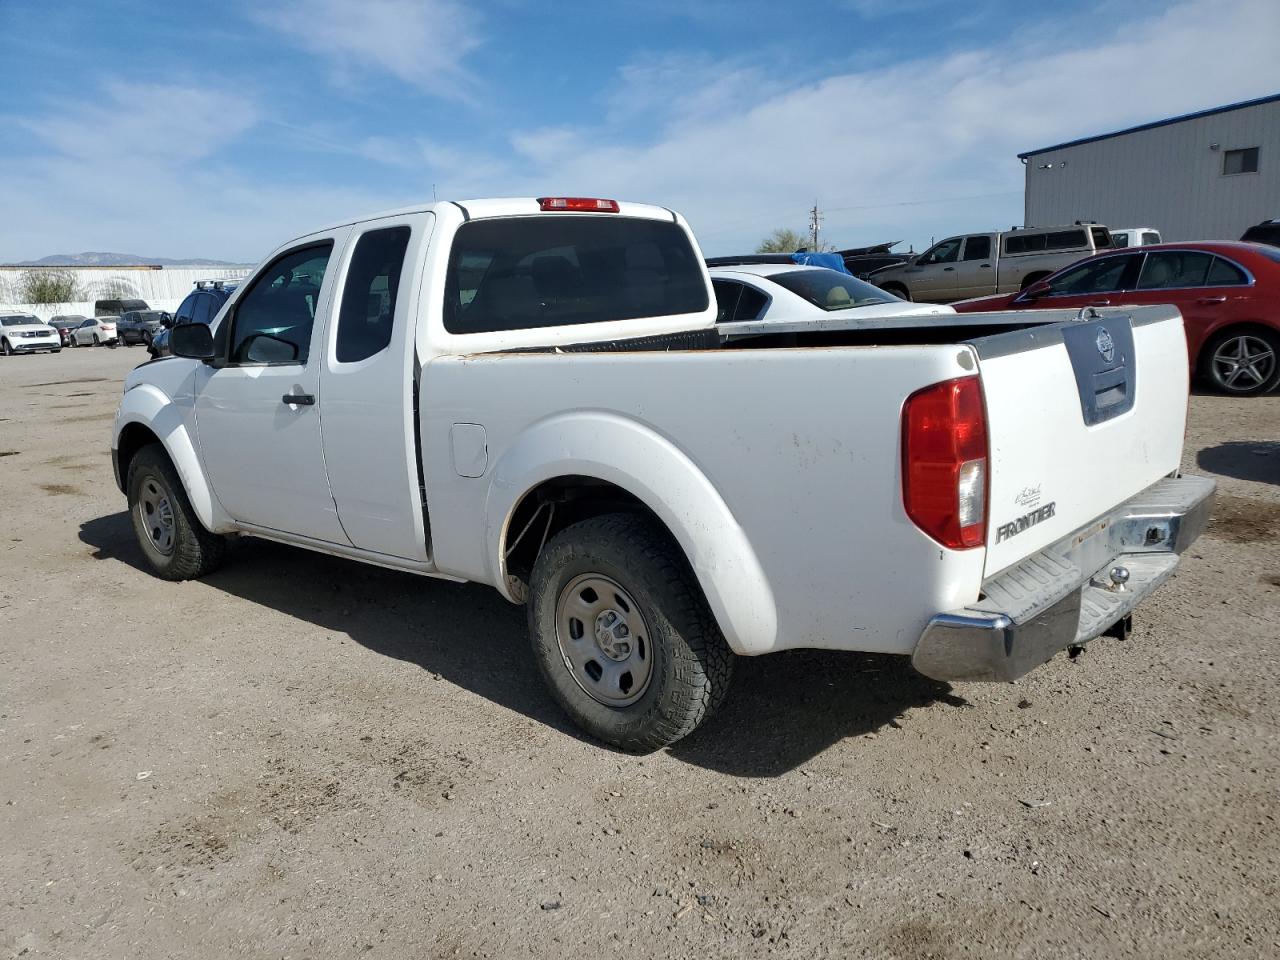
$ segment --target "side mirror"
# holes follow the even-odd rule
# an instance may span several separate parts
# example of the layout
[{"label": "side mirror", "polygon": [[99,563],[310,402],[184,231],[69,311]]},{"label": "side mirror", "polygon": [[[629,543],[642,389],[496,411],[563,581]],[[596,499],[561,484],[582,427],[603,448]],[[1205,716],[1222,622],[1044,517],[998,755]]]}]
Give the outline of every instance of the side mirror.
[{"label": "side mirror", "polygon": [[1047,280],[1042,279],[1030,285],[1022,292],[1021,299],[1027,301],[1032,301],[1048,295],[1051,291],[1051,287]]},{"label": "side mirror", "polygon": [[190,359],[205,360],[213,359],[215,354],[212,331],[207,325],[195,323],[179,323],[171,329],[169,348],[173,355]]}]

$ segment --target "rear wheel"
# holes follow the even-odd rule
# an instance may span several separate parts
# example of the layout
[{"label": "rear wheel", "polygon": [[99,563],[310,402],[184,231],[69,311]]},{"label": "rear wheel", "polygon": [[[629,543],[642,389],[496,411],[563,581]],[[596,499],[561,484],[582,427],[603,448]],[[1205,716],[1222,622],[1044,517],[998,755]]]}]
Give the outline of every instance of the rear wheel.
[{"label": "rear wheel", "polygon": [[100,337],[95,333],[92,338],[92,342],[93,346],[98,347],[96,346],[101,346],[101,342]]},{"label": "rear wheel", "polygon": [[211,572],[220,565],[225,555],[226,539],[205,529],[193,510],[175,470],[160,444],[150,444],[139,451],[130,462],[127,485],[130,517],[141,548],[156,575],[169,580],[185,580],[199,577]]},{"label": "rear wheel", "polygon": [[1226,393],[1241,396],[1254,395],[1270,392],[1280,381],[1280,336],[1266,329],[1228,330],[1212,340],[1204,352],[1203,371],[1217,388]]},{"label": "rear wheel", "polygon": [[532,574],[528,613],[532,646],[537,664],[555,699],[578,725],[597,738],[629,751],[652,751],[689,735],[724,699],[735,660],[682,553],[663,529],[642,518],[619,513],[578,522],[557,534],[538,557]]}]

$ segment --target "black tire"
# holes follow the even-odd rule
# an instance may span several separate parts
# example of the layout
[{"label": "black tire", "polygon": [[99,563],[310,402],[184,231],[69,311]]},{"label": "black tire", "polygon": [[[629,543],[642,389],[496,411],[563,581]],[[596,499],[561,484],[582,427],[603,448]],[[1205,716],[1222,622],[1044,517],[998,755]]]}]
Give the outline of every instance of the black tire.
[{"label": "black tire", "polygon": [[7,339],[0,341],[0,348],[6,356],[12,356],[15,352]]},{"label": "black tire", "polygon": [[882,287],[886,292],[907,302],[912,302],[912,297],[910,292],[904,285],[896,283],[888,283]]},{"label": "black tire", "polygon": [[[722,703],[730,682],[735,657],[721,633],[684,555],[666,532],[645,518],[624,514],[612,514],[575,523],[554,536],[540,554],[533,568],[528,606],[529,632],[536,662],[554,698],[576,724],[596,738],[631,752],[653,751],[687,736]],[[649,635],[634,645],[649,659],[647,685],[635,701],[621,706],[607,704],[586,691],[561,648],[556,627],[562,594],[587,575],[613,580],[635,604]]]},{"label": "black tire", "polygon": [[95,333],[92,338],[92,342],[93,346],[97,347],[101,346],[101,342],[100,337]]},{"label": "black tire", "polygon": [[61,347],[57,347],[59,348],[53,348],[50,353],[56,354],[60,352],[61,351]]},{"label": "black tire", "polygon": [[[1280,335],[1265,327],[1236,327],[1216,334],[1202,350],[1200,361],[1200,372],[1220,392],[1233,396],[1254,396],[1271,392],[1280,382]],[[1241,348],[1254,356],[1253,362],[1240,369]]]},{"label": "black tire", "polygon": [[[179,478],[162,446],[157,443],[145,446],[137,452],[129,466],[127,485],[130,518],[142,550],[154,572],[161,578],[176,581],[198,578],[215,570],[223,562],[227,543],[226,539],[205,529],[193,510]],[[166,499],[172,515],[171,545],[167,552],[158,547],[145,515],[144,500],[151,497],[156,487]]]}]

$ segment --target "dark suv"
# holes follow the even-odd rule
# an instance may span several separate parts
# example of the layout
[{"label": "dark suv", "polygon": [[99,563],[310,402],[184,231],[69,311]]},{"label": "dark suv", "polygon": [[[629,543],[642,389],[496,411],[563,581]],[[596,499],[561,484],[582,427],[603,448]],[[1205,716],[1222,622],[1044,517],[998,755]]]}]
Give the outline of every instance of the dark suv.
[{"label": "dark suv", "polygon": [[169,314],[156,310],[123,312],[117,322],[117,331],[122,345],[149,344],[155,336],[163,330]]},{"label": "dark suv", "polygon": [[1248,228],[1240,239],[1246,242],[1255,242],[1280,247],[1280,220],[1272,219],[1258,224]]},{"label": "dark suv", "polygon": [[234,280],[208,280],[196,282],[195,289],[183,300],[165,329],[154,335],[148,345],[148,352],[153,359],[171,355],[168,346],[171,327],[181,323],[211,323],[241,281]]}]

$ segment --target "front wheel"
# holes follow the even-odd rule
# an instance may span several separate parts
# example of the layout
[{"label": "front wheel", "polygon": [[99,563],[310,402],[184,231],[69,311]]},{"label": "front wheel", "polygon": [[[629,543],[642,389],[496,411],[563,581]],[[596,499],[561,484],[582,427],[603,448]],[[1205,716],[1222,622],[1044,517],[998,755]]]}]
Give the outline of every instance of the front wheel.
[{"label": "front wheel", "polygon": [[657,750],[691,733],[723,700],[731,677],[734,658],[681,551],[663,529],[640,517],[615,513],[573,524],[556,535],[539,556],[532,573],[528,612],[531,641],[537,664],[556,701],[577,724],[600,740],[634,752]]},{"label": "front wheel", "polygon": [[15,352],[7,339],[0,342],[0,348],[6,356],[12,356]]},{"label": "front wheel", "polygon": [[1247,329],[1226,332],[1213,340],[1205,351],[1204,371],[1216,387],[1226,393],[1239,396],[1259,395],[1268,392],[1280,382],[1280,336],[1266,329]]},{"label": "front wheel", "polygon": [[127,486],[130,517],[142,551],[156,574],[165,579],[177,581],[201,577],[217,568],[225,556],[226,539],[205,529],[193,510],[175,470],[160,444],[150,444],[136,454],[129,466]]}]

